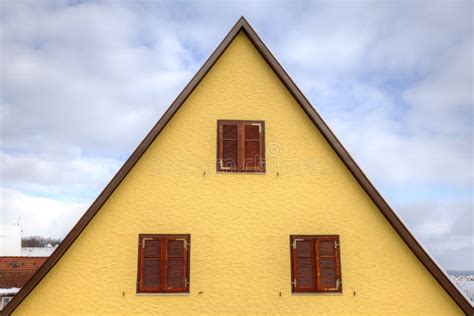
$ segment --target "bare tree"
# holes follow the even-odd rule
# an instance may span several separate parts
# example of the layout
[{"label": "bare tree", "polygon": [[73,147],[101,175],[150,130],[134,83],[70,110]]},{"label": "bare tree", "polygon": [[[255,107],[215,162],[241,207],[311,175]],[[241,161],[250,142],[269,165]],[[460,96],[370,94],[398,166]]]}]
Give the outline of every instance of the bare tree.
[{"label": "bare tree", "polygon": [[61,241],[61,239],[56,239],[48,237],[36,236],[30,236],[22,238],[21,245],[23,247],[45,247],[49,244],[53,245],[54,246],[58,245]]}]

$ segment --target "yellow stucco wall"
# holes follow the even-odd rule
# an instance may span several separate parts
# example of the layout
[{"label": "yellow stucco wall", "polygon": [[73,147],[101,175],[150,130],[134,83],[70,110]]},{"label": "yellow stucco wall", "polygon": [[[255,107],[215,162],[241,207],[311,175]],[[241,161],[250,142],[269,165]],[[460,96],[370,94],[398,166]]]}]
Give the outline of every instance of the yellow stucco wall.
[{"label": "yellow stucco wall", "polygon": [[[74,313],[107,314],[151,313],[160,314],[226,313],[369,314],[391,314],[443,315],[460,314],[461,310],[415,257],[361,188],[290,94],[244,35],[240,33],[234,41],[88,226],[59,262],[18,308],[15,314],[70,314]],[[186,296],[140,296],[135,293],[137,266],[138,233],[191,233],[191,294]],[[316,295],[296,296],[291,294],[289,234],[340,234],[344,292],[339,295]],[[218,119],[264,120],[266,125],[267,174],[215,174],[216,123]]]}]

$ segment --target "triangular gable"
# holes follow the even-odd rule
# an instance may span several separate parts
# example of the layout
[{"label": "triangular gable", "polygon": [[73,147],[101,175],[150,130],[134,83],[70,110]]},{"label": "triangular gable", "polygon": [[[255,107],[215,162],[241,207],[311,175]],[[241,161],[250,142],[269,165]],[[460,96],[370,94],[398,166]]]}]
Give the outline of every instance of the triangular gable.
[{"label": "triangular gable", "polygon": [[244,32],[255,47],[299,104],[364,190],[411,250],[438,282],[462,309],[467,314],[474,314],[474,309],[466,298],[456,287],[445,273],[434,261],[410,232],[378,192],[313,107],[245,19],[241,17],[217,48],[171,105],[160,119],[101,193],[45,263],[29,281],[18,293],[7,306],[3,313],[11,314],[60,259],[96,214],[163,129],[223,53],[240,31]]}]

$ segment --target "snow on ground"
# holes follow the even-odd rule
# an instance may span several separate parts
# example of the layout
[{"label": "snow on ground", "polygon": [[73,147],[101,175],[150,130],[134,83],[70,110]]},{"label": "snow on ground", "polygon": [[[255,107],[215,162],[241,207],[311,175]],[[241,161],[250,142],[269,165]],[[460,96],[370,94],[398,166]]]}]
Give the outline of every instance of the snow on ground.
[{"label": "snow on ground", "polygon": [[459,275],[450,275],[451,278],[458,287],[463,291],[466,296],[470,298],[472,304],[473,303],[474,305],[474,274],[466,275],[461,275],[463,274]]}]

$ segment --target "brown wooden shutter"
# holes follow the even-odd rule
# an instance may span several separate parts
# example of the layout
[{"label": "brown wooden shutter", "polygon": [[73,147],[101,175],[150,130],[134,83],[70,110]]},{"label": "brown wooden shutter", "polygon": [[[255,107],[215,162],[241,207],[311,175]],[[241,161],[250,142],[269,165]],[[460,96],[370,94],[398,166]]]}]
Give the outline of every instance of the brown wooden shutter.
[{"label": "brown wooden shutter", "polygon": [[157,292],[162,290],[162,267],[161,263],[162,253],[162,239],[150,237],[144,237],[139,244],[140,250],[140,268],[138,288],[139,292]]},{"label": "brown wooden shutter", "polygon": [[315,264],[314,239],[310,237],[308,238],[303,238],[294,237],[291,241],[292,252],[293,276],[292,287],[294,292],[312,292],[316,291]]},{"label": "brown wooden shutter", "polygon": [[217,141],[218,145],[217,158],[217,171],[232,172],[265,172],[264,147],[264,121],[240,121],[218,120],[218,136]]},{"label": "brown wooden shutter", "polygon": [[238,155],[239,139],[239,125],[235,123],[220,123],[218,127],[219,128],[218,133],[219,150],[218,155],[218,171],[237,171],[239,159]]},{"label": "brown wooden shutter", "polygon": [[327,292],[338,292],[342,291],[342,283],[340,275],[339,246],[338,237],[319,237],[316,241],[316,247],[317,277],[317,285],[318,291]]},{"label": "brown wooden shutter", "polygon": [[241,171],[261,171],[264,162],[262,156],[263,148],[263,124],[259,122],[260,123],[246,123],[242,124],[241,129],[242,136],[241,145],[242,149],[241,154]]},{"label": "brown wooden shutter", "polygon": [[290,236],[291,248],[292,276],[292,292],[342,292],[341,265],[340,260],[339,235],[293,235]]},{"label": "brown wooden shutter", "polygon": [[169,235],[139,234],[139,253],[137,280],[137,293],[150,292],[162,293],[171,292],[189,292],[189,255],[190,235]]},{"label": "brown wooden shutter", "polygon": [[189,243],[189,238],[167,238],[166,261],[166,292],[188,292],[188,265]]}]

